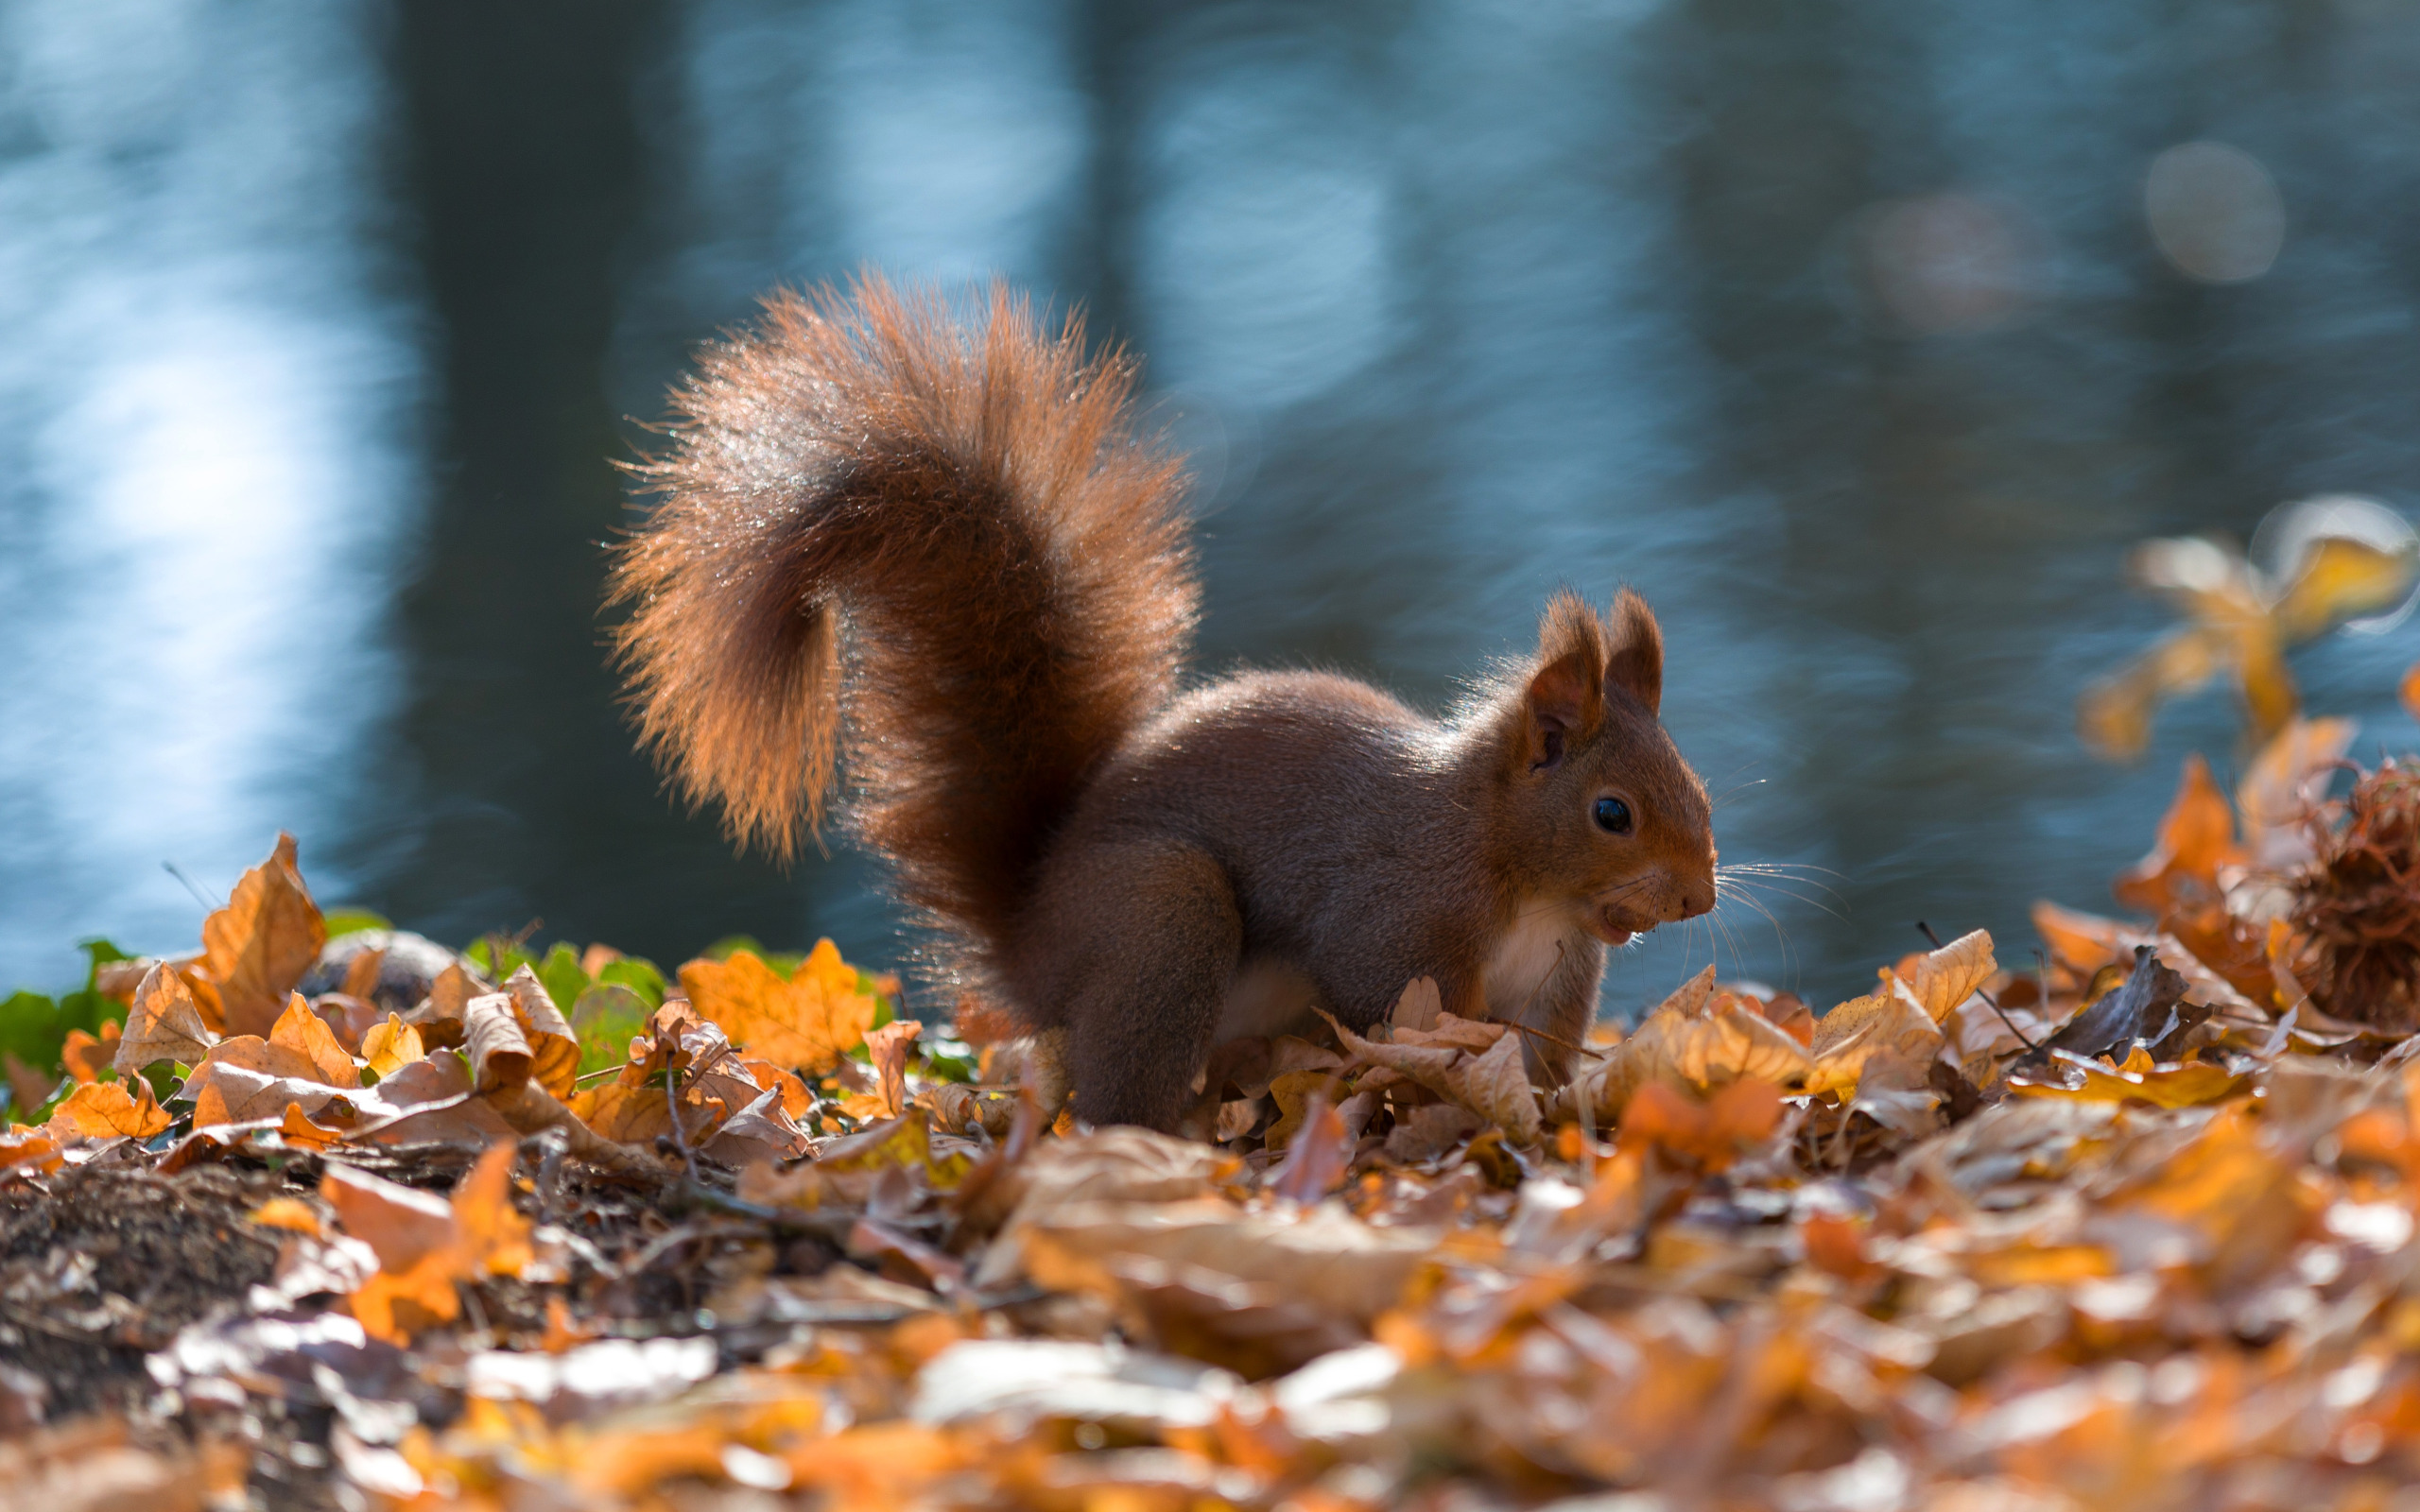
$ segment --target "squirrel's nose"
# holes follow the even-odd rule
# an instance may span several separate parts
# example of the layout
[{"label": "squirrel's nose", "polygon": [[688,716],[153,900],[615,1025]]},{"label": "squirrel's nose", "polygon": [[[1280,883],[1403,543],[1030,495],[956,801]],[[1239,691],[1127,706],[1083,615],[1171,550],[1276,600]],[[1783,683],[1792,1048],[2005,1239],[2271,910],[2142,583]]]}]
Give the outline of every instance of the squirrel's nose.
[{"label": "squirrel's nose", "polygon": [[1680,908],[1679,919],[1684,920],[1705,915],[1713,909],[1715,899],[1714,889],[1710,882],[1701,883],[1684,883],[1680,889]]}]

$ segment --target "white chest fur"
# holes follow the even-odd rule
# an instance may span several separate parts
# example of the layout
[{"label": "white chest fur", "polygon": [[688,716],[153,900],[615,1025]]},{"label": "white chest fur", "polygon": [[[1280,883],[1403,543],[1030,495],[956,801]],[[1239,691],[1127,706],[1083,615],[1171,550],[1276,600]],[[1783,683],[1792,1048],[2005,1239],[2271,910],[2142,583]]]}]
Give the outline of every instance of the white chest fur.
[{"label": "white chest fur", "polygon": [[1512,1020],[1540,997],[1540,988],[1561,964],[1560,957],[1574,949],[1582,932],[1565,910],[1550,903],[1525,904],[1495,946],[1485,966],[1481,984],[1492,1019]]}]

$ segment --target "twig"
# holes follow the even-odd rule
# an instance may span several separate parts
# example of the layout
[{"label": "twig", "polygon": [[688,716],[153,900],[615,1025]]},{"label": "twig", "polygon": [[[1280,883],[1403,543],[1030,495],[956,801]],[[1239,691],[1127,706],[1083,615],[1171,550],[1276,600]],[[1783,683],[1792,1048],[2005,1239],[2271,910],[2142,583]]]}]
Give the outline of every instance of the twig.
[{"label": "twig", "polygon": [[[2030,1053],[2039,1047],[2021,1030],[1990,992],[1978,987],[1976,995],[1981,997]],[[1944,948],[1942,942],[1927,921],[1920,919],[1914,925],[1933,946],[1936,951]]]},{"label": "twig", "polygon": [[683,1159],[691,1183],[702,1185],[696,1157],[690,1146],[680,1112],[678,1102],[680,1077],[677,1069],[666,1067],[666,1097],[672,1142]]}]

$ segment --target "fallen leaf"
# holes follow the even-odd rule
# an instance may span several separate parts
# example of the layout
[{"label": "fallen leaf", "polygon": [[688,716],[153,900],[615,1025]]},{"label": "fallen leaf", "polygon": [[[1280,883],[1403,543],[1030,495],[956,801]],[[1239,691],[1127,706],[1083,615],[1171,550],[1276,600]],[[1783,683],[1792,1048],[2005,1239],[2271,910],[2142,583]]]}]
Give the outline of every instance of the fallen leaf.
[{"label": "fallen leaf", "polygon": [[300,1050],[253,1036],[237,1036],[214,1044],[185,1084],[184,1094],[195,1103],[194,1125],[197,1129],[280,1116],[287,1102],[301,1104],[307,1112],[316,1112],[337,1095],[337,1090],[320,1080],[320,1069]]},{"label": "fallen leaf", "polygon": [[1354,1141],[1337,1108],[1323,1096],[1315,1096],[1302,1127],[1287,1144],[1285,1158],[1267,1184],[1271,1195],[1300,1204],[1315,1203],[1341,1184],[1349,1173]]},{"label": "fallen leaf", "polygon": [[532,1054],[528,1078],[559,1099],[571,1096],[578,1077],[580,1051],[576,1034],[534,971],[527,964],[510,974],[502,989],[511,1002],[518,1023]]},{"label": "fallen leaf", "polygon": [[1714,969],[1709,966],[1677,990],[1603,1059],[1587,1069],[1556,1094],[1548,1112],[1559,1121],[1615,1124],[1636,1087],[1653,1079],[1703,1094],[1742,1078],[1764,1080],[1792,1091],[1802,1086],[1813,1066],[1807,1051],[1742,998],[1714,991]]},{"label": "fallen leaf", "polygon": [[1876,1057],[1891,1057],[1908,1065],[1922,1067],[1937,1057],[1945,1037],[1923,1004],[1892,973],[1881,990],[1837,1005],[1816,1023],[1811,1042],[1812,1063],[1804,1090],[1810,1094],[1851,1092],[1858,1087],[1869,1063]]},{"label": "fallen leaf", "polygon": [[782,1065],[813,1074],[830,1067],[866,1040],[878,1000],[857,990],[857,972],[842,961],[835,944],[823,939],[786,981],[751,951],[735,951],[726,960],[696,959],[679,969],[680,983],[700,1016],[722,1027],[734,1044]]},{"label": "fallen leaf", "polygon": [[2162,821],[2153,850],[2114,882],[2113,892],[2121,904],[2162,918],[2179,905],[2212,899],[2219,893],[2218,872],[2221,867],[2240,865],[2247,857],[2237,842],[2235,814],[2200,753],[2187,755],[2176,796]]},{"label": "fallen leaf", "polygon": [[154,1102],[149,1085],[137,1077],[132,1083],[140,1094],[130,1093],[125,1084],[94,1082],[81,1085],[59,1105],[46,1127],[54,1139],[123,1137],[142,1140],[164,1131],[174,1120]]},{"label": "fallen leaf", "polygon": [[338,1089],[349,1089],[360,1086],[359,1072],[353,1057],[338,1042],[332,1030],[299,992],[291,994],[285,1011],[277,1019],[268,1038],[269,1043],[297,1053],[311,1068],[310,1074],[320,1083]]},{"label": "fallen leaf", "polygon": [[1395,1030],[1421,1030],[1434,1027],[1443,1010],[1442,993],[1434,977],[1421,976],[1408,983],[1388,1021]]},{"label": "fallen leaf", "polygon": [[322,1231],[322,1225],[317,1212],[302,1200],[291,1196],[277,1196],[269,1199],[248,1214],[247,1221],[254,1225],[319,1236]]},{"label": "fallen leaf", "polygon": [[2221,1101],[2242,1089],[2248,1079],[2217,1065],[2199,1062],[2156,1064],[2149,1051],[2137,1045],[2123,1064],[2113,1071],[2107,1064],[2062,1050],[2050,1051],[2048,1067],[2029,1076],[2012,1075],[2005,1084],[2016,1095],[2114,1101],[2139,1100],[2172,1109]]},{"label": "fallen leaf", "polygon": [[211,914],[202,926],[203,964],[216,987],[225,1033],[235,1035],[266,1035],[286,1005],[287,996],[317,957],[326,939],[324,920],[299,875],[294,837],[281,833],[269,858],[243,874],[226,906]]},{"label": "fallen leaf", "polygon": [[529,1227],[510,1205],[514,1145],[509,1141],[492,1146],[458,1183],[450,1201],[340,1165],[331,1165],[321,1180],[321,1196],[331,1204],[346,1235],[371,1245],[380,1269],[349,1298],[354,1314],[369,1335],[403,1345],[416,1332],[459,1315],[457,1283],[489,1275],[517,1275],[530,1262]]},{"label": "fallen leaf", "polygon": [[205,1026],[189,987],[169,964],[156,962],[142,977],[132,998],[113,1063],[121,1075],[133,1075],[159,1062],[198,1065],[220,1037]]},{"label": "fallen leaf", "polygon": [[1538,1102],[1528,1078],[1521,1046],[1514,1035],[1507,1034],[1498,1039],[1493,1048],[1478,1056],[1468,1056],[1440,1074],[1445,1096],[1499,1128],[1515,1143],[1529,1148],[1539,1143],[1544,1134]]},{"label": "fallen leaf", "polygon": [[897,1117],[906,1107],[906,1061],[924,1025],[917,1020],[896,1020],[864,1036],[870,1060],[879,1083],[879,1096],[883,1117]]},{"label": "fallen leaf", "polygon": [[62,1161],[59,1142],[45,1128],[19,1124],[12,1125],[5,1135],[0,1135],[0,1174],[27,1167],[37,1172],[46,1172],[57,1168]]},{"label": "fallen leaf", "polygon": [[67,1032],[61,1053],[62,1063],[69,1075],[80,1085],[88,1085],[97,1080],[101,1073],[112,1070],[121,1034],[120,1025],[114,1022],[104,1022],[97,1037],[76,1027]]},{"label": "fallen leaf", "polygon": [[426,1054],[417,1029],[403,1022],[400,1016],[389,1013],[384,1022],[371,1027],[363,1037],[361,1048],[362,1058],[382,1082],[397,1074],[406,1064],[425,1058]]},{"label": "fallen leaf", "polygon": [[1768,1082],[1745,1078],[1730,1083],[1703,1103],[1662,1082],[1644,1083],[1631,1099],[1623,1114],[1619,1137],[1624,1147],[1657,1146],[1692,1160],[1709,1173],[1724,1170],[1747,1151],[1768,1140],[1778,1125],[1783,1108],[1780,1090]]},{"label": "fallen leaf", "polygon": [[1997,969],[1990,935],[1979,928],[1919,957],[1906,982],[1910,996],[1937,1026],[1986,983]]}]

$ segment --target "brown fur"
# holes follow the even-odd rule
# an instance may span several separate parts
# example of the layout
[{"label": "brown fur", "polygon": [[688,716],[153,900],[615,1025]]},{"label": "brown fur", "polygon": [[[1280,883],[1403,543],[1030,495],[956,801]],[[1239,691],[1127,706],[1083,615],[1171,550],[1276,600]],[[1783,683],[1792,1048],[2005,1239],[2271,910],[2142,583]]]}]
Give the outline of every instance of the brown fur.
[{"label": "brown fur", "polygon": [[[873,281],[849,295],[775,296],[760,327],[710,349],[676,401],[671,448],[640,470],[666,501],[619,556],[614,593],[635,608],[618,634],[643,732],[692,799],[719,799],[735,833],[786,855],[818,821],[844,727],[856,829],[948,944],[950,966],[1041,1030],[1062,1030],[1080,1117],[1173,1127],[1210,1088],[1199,1084],[1213,1042],[1319,1006],[1359,1027],[1382,1019],[1409,977],[1435,975],[1457,1011],[1521,1018],[1552,1038],[1531,1040],[1539,1074],[1558,1077],[1594,1009],[1604,938],[1709,909],[1714,858],[1704,790],[1658,724],[1663,647],[1652,613],[1626,590],[1604,616],[1566,592],[1547,607],[1537,655],[1449,722],[1430,721],[1360,682],[1312,674],[1244,674],[1178,696],[1177,677],[1197,608],[1173,458],[1132,432],[1125,362],[1086,362],[1076,324],[1051,337],[1001,291],[973,329]],[[1609,835],[1590,816],[1604,795],[1629,802],[1635,833]]]}]

